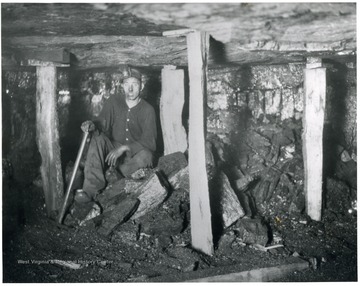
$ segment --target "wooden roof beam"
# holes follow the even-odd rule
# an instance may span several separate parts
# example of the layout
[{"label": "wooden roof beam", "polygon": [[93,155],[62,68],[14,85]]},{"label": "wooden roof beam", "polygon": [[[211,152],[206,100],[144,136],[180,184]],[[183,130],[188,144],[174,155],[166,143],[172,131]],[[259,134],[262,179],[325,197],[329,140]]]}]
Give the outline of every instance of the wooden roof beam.
[{"label": "wooden roof beam", "polygon": [[[114,67],[125,64],[137,66],[148,66],[161,67],[165,65],[188,66],[186,42],[185,37],[180,37],[179,32],[168,31],[164,33],[168,37],[148,36],[106,36],[102,35],[83,37],[62,36],[58,37],[48,36],[3,38],[2,61],[4,67],[15,65],[24,58],[36,59],[36,55],[47,53],[55,53],[61,49],[66,49],[69,53],[72,67],[82,69],[95,68]],[[225,44],[210,40],[212,48],[210,49],[208,63],[209,67],[230,64],[281,64],[292,62],[305,62],[307,57],[335,57],[342,58],[355,55],[356,48],[350,43],[322,43],[318,45],[307,43],[298,43],[288,44],[284,43],[270,44],[248,44],[237,42],[233,42]],[[193,31],[190,29],[184,29],[181,33]]]}]

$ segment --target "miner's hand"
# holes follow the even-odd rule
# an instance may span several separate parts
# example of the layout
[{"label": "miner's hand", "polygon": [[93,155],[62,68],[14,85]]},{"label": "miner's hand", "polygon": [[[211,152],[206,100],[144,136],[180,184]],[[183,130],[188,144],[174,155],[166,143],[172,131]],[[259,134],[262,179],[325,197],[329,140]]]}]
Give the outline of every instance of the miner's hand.
[{"label": "miner's hand", "polygon": [[92,121],[88,120],[88,121],[83,122],[81,126],[81,128],[84,133],[87,132],[91,132],[95,131],[96,128],[94,123]]},{"label": "miner's hand", "polygon": [[117,159],[125,152],[130,151],[130,149],[127,145],[123,145],[110,151],[105,160],[106,163],[111,166],[115,166]]}]

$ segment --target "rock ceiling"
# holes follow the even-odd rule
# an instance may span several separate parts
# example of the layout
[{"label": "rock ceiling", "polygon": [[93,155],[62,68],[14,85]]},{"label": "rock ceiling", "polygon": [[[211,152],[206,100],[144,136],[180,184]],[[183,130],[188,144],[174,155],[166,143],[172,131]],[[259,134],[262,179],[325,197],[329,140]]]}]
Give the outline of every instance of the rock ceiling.
[{"label": "rock ceiling", "polygon": [[176,38],[163,37],[162,32],[175,29],[189,28],[209,32],[211,36],[209,66],[266,63],[303,62],[307,56],[317,56],[327,59],[339,60],[355,56],[356,48],[356,3],[350,3],[200,3],[174,4],[170,3],[150,4],[121,4],[117,3],[79,4],[74,3],[46,4],[2,3],[2,57],[3,67],[16,65],[21,58],[34,57],[38,53],[67,49],[71,53],[73,66],[80,68],[92,68],[109,67],[127,63],[139,66],[187,65],[186,39],[182,37]]}]

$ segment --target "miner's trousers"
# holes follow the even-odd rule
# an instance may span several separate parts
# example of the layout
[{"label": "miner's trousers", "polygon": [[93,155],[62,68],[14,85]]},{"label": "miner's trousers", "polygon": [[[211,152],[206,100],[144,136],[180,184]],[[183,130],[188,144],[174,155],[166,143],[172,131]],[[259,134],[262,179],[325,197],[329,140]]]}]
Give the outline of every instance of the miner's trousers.
[{"label": "miner's trousers", "polygon": [[[99,191],[106,187],[105,173],[108,166],[105,161],[107,154],[112,150],[121,146],[122,144],[112,141],[104,134],[100,133],[98,136],[94,135],[91,139],[85,163],[84,172],[84,178],[83,191],[85,191],[90,198],[95,198]],[[128,152],[121,157],[118,161],[117,170],[125,177],[129,177],[132,173],[141,168],[147,167],[151,167],[153,162],[153,156],[152,152],[146,149],[142,149],[131,157]]]}]

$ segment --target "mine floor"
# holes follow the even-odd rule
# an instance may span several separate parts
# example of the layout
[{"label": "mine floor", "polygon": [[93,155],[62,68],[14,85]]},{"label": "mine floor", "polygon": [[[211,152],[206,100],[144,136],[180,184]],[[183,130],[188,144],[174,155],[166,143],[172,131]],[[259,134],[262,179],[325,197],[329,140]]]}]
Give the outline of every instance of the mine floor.
[{"label": "mine floor", "polygon": [[[283,282],[357,281],[357,215],[345,214],[341,215],[325,210],[322,223],[304,219],[304,215],[296,215],[290,216],[278,215],[276,220],[272,218],[268,220],[274,234],[281,237],[281,243],[285,246],[264,252],[233,239],[230,244],[223,243],[211,257],[198,253],[190,248],[190,226],[177,235],[136,235],[136,222],[125,223],[110,239],[104,239],[93,229],[86,227],[73,227],[61,226],[46,216],[42,189],[33,185],[25,189],[21,189],[5,181],[3,191],[3,282],[27,283],[32,282],[117,282],[184,281],[201,277],[285,265],[292,257],[297,256],[309,263],[309,267],[301,271],[294,271],[276,280]],[[58,261],[64,261],[68,263],[60,265]]]}]

